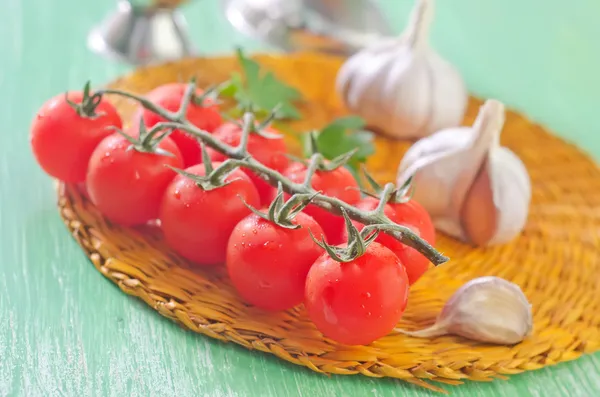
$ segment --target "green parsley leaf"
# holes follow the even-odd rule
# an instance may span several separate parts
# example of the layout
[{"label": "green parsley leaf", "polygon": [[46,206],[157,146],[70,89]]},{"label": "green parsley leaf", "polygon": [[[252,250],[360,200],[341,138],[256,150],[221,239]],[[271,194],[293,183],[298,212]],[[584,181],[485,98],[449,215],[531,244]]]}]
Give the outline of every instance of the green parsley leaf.
[{"label": "green parsley leaf", "polygon": [[238,107],[245,109],[251,109],[256,112],[261,113],[267,113],[278,105],[280,106],[278,113],[278,118],[291,118],[296,119],[300,117],[300,113],[293,103],[301,98],[300,92],[294,88],[278,80],[272,72],[268,72],[261,74],[260,65],[255,61],[245,56],[241,49],[237,49],[237,57],[242,69],[242,74],[234,73],[229,81],[222,85],[220,92],[222,96],[234,98],[238,103]]},{"label": "green parsley leaf", "polygon": [[[342,154],[350,152],[351,150],[358,149],[348,163],[349,167],[357,171],[359,170],[360,164],[365,162],[369,156],[375,152],[375,148],[373,144],[373,133],[364,129],[365,124],[363,119],[357,116],[347,116],[336,119],[319,131],[316,138],[317,150],[326,158],[330,160]],[[309,134],[302,134],[303,145],[306,155],[310,150],[310,138]]]}]

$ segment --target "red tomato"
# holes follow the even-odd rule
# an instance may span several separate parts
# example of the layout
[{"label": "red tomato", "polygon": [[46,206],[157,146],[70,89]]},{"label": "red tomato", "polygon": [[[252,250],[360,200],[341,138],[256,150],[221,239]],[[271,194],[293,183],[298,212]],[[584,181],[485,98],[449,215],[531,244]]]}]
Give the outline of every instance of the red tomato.
[{"label": "red tomato", "polygon": [[308,214],[300,213],[291,222],[302,227],[295,229],[286,229],[256,215],[252,214],[242,220],[234,229],[228,242],[226,263],[231,281],[238,292],[247,302],[266,310],[283,310],[291,308],[302,302],[307,274],[311,266],[324,251],[310,238],[309,228],[316,237],[322,234],[322,228]]},{"label": "red tomato", "polygon": [[[206,191],[197,186],[194,181],[178,174],[165,191],[160,210],[161,224],[166,241],[172,248],[182,256],[200,265],[211,265],[225,262],[227,243],[232,231],[238,222],[252,212],[244,204],[242,200],[253,206],[259,206],[259,197],[255,187],[247,176],[241,170],[236,169],[224,180],[232,182],[224,186]],[[200,164],[186,169],[187,172],[197,175],[205,175],[205,167]],[[220,163],[213,163],[216,168]]]},{"label": "red tomato", "polygon": [[[280,172],[284,170],[289,164],[289,160],[286,154],[287,149],[283,138],[266,138],[253,133],[249,137],[247,150],[256,160],[270,168]],[[214,136],[222,142],[234,147],[238,146],[240,142],[242,131],[235,123],[225,123],[214,132]],[[256,186],[261,198],[262,205],[268,206],[272,200],[276,189],[267,182],[252,172],[248,170],[243,169],[251,179]],[[226,156],[210,148],[207,150],[212,161],[224,161]],[[279,134],[275,129],[267,128],[265,132],[273,134]]]},{"label": "red tomato", "polygon": [[[103,99],[96,108],[97,118],[80,117],[66,100],[64,94],[59,94],[42,105],[32,123],[30,133],[30,144],[35,158],[42,169],[48,174],[53,177],[66,182],[84,182],[90,157],[95,148],[102,139],[115,132],[107,127],[122,128],[122,121],[113,105]],[[68,94],[70,101],[80,104],[83,97],[82,92],[72,92]]]},{"label": "red tomato", "polygon": [[[222,123],[222,119],[216,104],[207,99],[202,106],[191,103],[187,110],[186,117],[191,124],[208,132],[212,132]],[[175,112],[179,110],[180,104],[187,85],[186,83],[171,83],[157,87],[146,95],[146,98],[158,105],[170,111]],[[183,157],[185,168],[199,163],[201,156],[200,143],[196,138],[181,130],[174,130],[169,136],[177,145]],[[156,123],[166,121],[152,111],[145,109],[141,109],[142,115],[145,124],[148,128],[152,128]],[[196,95],[200,96],[205,92],[200,89],[196,89]]]},{"label": "red tomato", "polygon": [[[389,203],[385,206],[384,211],[387,217],[394,222],[400,225],[408,227],[415,233],[430,244],[435,245],[435,228],[429,214],[417,201],[411,200],[405,203]],[[407,273],[411,286],[428,270],[430,262],[426,257],[413,248],[405,245],[393,237],[385,233],[380,233],[376,241],[387,247],[395,253],[406,268]],[[375,209],[378,204],[378,200],[372,197],[368,197],[357,203],[356,207],[364,211],[370,211]],[[359,231],[365,226],[358,222],[352,221]]]},{"label": "red tomato", "polygon": [[100,211],[109,219],[121,225],[128,226],[143,224],[157,217],[161,199],[166,187],[176,174],[164,165],[169,165],[176,168],[183,168],[183,161],[176,145],[168,137],[161,141],[158,147],[173,154],[175,157],[142,152],[130,148],[131,143],[120,134],[116,133],[105,138],[97,147],[91,156],[86,181],[87,190],[92,201]]},{"label": "red tomato", "polygon": [[408,279],[403,265],[393,252],[376,242],[372,242],[368,247],[364,255],[350,262],[342,263],[333,260],[326,253],[319,257],[308,273],[306,284],[305,305],[310,318],[316,326],[325,336],[343,344],[352,345],[366,345],[392,331],[402,316],[406,306],[409,289]]},{"label": "red tomato", "polygon": [[[351,173],[345,167],[340,167],[332,171],[317,171],[312,178],[312,186],[315,190],[320,191],[325,195],[337,198],[349,204],[354,204],[360,200],[360,193],[357,189],[358,185]],[[305,212],[313,217],[322,227],[328,243],[335,245],[345,242],[344,236],[345,224],[343,217],[331,213],[312,204],[303,209]],[[305,165],[301,163],[294,163],[283,172],[284,176],[297,183],[301,183],[304,181],[307,169]]]}]

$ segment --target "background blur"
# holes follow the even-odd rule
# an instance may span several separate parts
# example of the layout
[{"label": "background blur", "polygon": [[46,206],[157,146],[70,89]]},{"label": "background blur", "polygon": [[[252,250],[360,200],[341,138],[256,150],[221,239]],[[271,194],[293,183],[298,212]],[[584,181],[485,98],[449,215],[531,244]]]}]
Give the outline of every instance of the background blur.
[{"label": "background blur", "polygon": [[[435,20],[432,31],[432,41],[436,48],[459,68],[472,92],[484,96],[494,96],[506,103],[526,111],[533,118],[540,120],[576,141],[600,135],[600,120],[595,116],[600,97],[600,25],[600,2],[593,0],[509,0],[497,1],[461,0],[445,1],[437,1]],[[36,91],[27,93],[42,98],[66,87],[79,87],[80,82],[92,76],[98,85],[129,69],[102,59],[86,50],[86,37],[90,28],[101,21],[114,7],[114,1],[46,0],[2,0],[0,20],[0,90],[7,96],[7,89],[15,90],[8,97],[19,96],[19,88],[9,83],[9,79],[28,73],[37,78]],[[249,50],[264,50],[268,47],[234,30],[225,18],[219,0],[193,0],[183,7],[195,47],[208,54],[229,52],[235,45],[242,45]],[[394,29],[400,33],[413,0],[378,0]],[[53,73],[55,68],[69,67],[65,73]]]}]

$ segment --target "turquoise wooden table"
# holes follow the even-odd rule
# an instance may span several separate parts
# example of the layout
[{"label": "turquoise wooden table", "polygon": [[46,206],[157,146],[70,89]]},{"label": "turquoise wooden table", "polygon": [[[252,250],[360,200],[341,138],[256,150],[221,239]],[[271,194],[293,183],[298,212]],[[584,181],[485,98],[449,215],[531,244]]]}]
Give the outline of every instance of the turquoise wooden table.
[{"label": "turquoise wooden table", "polygon": [[[184,331],[119,290],[95,270],[67,232],[55,208],[55,194],[51,181],[36,167],[28,148],[28,126],[36,108],[47,98],[66,89],[77,89],[90,77],[95,84],[102,84],[130,70],[128,66],[111,63],[86,50],[86,32],[114,6],[113,1],[49,0],[1,0],[0,5],[0,231],[0,396],[145,396],[258,396],[402,396],[435,395],[398,381],[354,376],[329,378],[271,357]],[[600,54],[598,50],[600,3],[595,0],[555,0],[505,1],[456,0],[439,2],[433,40],[438,49],[461,69],[472,91],[483,96],[493,96],[525,112],[600,157],[600,122],[597,116],[600,99]],[[496,395],[503,396],[600,396],[600,353],[568,363],[490,383],[470,383],[457,387],[445,387],[456,396]],[[207,54],[228,52],[236,45],[242,45],[250,51],[270,49],[235,32],[223,17],[217,0],[200,0],[184,8],[196,43]],[[381,1],[390,17],[401,28],[411,2],[407,0]]]}]

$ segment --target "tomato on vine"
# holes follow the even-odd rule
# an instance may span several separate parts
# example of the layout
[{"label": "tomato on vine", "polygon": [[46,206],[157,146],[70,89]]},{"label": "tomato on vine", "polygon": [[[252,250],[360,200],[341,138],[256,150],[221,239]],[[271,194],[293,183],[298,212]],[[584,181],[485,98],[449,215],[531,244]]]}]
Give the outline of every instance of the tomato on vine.
[{"label": "tomato on vine", "polygon": [[65,182],[75,183],[84,181],[87,173],[89,159],[97,145],[106,137],[114,132],[111,128],[122,128],[122,121],[115,107],[101,96],[91,93],[89,83],[82,91],[72,92],[55,96],[44,103],[38,111],[32,122],[30,133],[30,145],[35,158],[42,169],[49,175]]},{"label": "tomato on vine", "polygon": [[[311,178],[311,185],[314,190],[321,191],[324,195],[337,198],[349,204],[354,204],[360,200],[360,196],[359,187],[354,177],[350,171],[344,167],[338,167],[332,170],[317,170]],[[313,204],[311,204],[305,208],[304,212],[312,216],[322,228],[329,244],[340,244],[344,241],[344,233],[345,223],[343,217],[332,213]],[[307,165],[300,162],[297,162],[290,165],[282,174],[294,183],[304,183],[308,169]]]},{"label": "tomato on vine", "polygon": [[[198,87],[187,109],[186,116],[187,120],[192,124],[197,127],[208,132],[213,132],[223,122],[217,105],[207,92]],[[177,112],[179,108],[188,84],[186,83],[168,83],[160,86],[149,92],[146,96],[147,99],[171,112]],[[195,137],[181,130],[177,129],[171,133],[170,137],[177,145],[182,155],[185,167],[188,167],[199,163],[201,159],[200,143]],[[148,109],[139,108],[144,124],[149,128],[154,127],[157,123],[165,121],[162,117]]]},{"label": "tomato on vine", "polygon": [[[435,245],[436,237],[435,227],[430,216],[423,206],[409,196],[412,182],[412,177],[402,186],[398,187],[390,186],[388,191],[390,196],[386,198],[386,203],[383,207],[383,214],[395,224],[406,227],[431,246]],[[397,255],[405,267],[411,286],[428,270],[430,263],[429,259],[415,249],[404,244],[388,233],[384,232],[378,235],[377,241],[391,250]],[[371,193],[355,205],[360,211],[373,211],[378,208],[384,190],[368,172],[364,171],[365,178],[376,194]],[[361,230],[365,227],[358,221],[353,221],[354,226]]]},{"label": "tomato on vine", "polygon": [[209,164],[205,162],[188,168],[177,175],[169,185],[164,193],[160,209],[161,226],[167,243],[171,248],[183,257],[199,265],[207,265],[220,264],[225,262],[228,239],[237,223],[251,212],[244,202],[254,206],[259,206],[259,197],[256,188],[245,173],[237,169],[218,177],[210,178],[212,169],[218,169],[224,164],[220,163]]},{"label": "tomato on vine", "polygon": [[[265,127],[258,131],[252,131],[248,137],[248,142],[247,151],[251,155],[258,161],[264,165],[276,171],[281,172],[289,165],[289,160],[286,154],[287,150],[284,140],[278,131],[271,127]],[[234,147],[237,147],[240,143],[242,135],[242,129],[240,125],[232,122],[224,123],[224,124],[214,131],[213,136],[222,142]],[[268,206],[275,195],[276,189],[271,185],[252,171],[242,168],[251,179],[256,186],[260,196],[262,205]],[[227,156],[213,149],[209,148],[207,150],[212,161],[224,161]]]},{"label": "tomato on vine", "polygon": [[[226,264],[231,281],[241,297],[249,303],[266,310],[286,310],[299,304],[303,301],[306,276],[315,259],[321,255],[322,250],[312,239],[310,233],[316,236],[322,236],[322,229],[312,217],[300,211],[307,203],[310,197],[299,195],[293,197],[291,202],[284,204],[282,191],[264,214],[256,211],[245,218],[235,227],[228,242]],[[299,203],[294,207],[294,200]]]},{"label": "tomato on vine", "polygon": [[165,132],[156,138],[142,127],[138,139],[134,138],[132,133],[116,132],[102,140],[93,153],[90,159],[86,181],[87,190],[92,202],[107,218],[116,223],[126,226],[140,225],[157,218],[161,198],[167,186],[174,176],[174,172],[165,166],[182,167],[183,163],[180,152],[174,142],[167,137]]},{"label": "tomato on vine", "polygon": [[[393,222],[399,225],[408,227],[412,231],[431,245],[435,245],[435,228],[431,218],[427,212],[419,203],[411,199],[406,201],[397,203],[390,202],[385,205],[384,210],[385,215]],[[404,244],[392,236],[384,232],[379,235],[376,241],[393,251],[405,267],[411,285],[415,283],[428,269],[430,264],[429,260],[415,249]],[[377,208],[379,200],[372,197],[367,197],[355,205],[359,209],[365,211],[371,211]],[[360,230],[365,226],[360,223],[353,220],[354,225]]]},{"label": "tomato on vine", "polygon": [[[352,345],[366,345],[392,331],[402,317],[407,303],[409,284],[405,269],[398,257],[390,250],[376,241],[362,246],[364,252],[358,252],[348,258],[331,257],[329,253],[322,254],[311,268],[306,279],[305,305],[309,317],[316,326],[325,336],[343,344]],[[350,245],[346,248],[339,247],[328,247],[337,252],[349,249]]]}]

